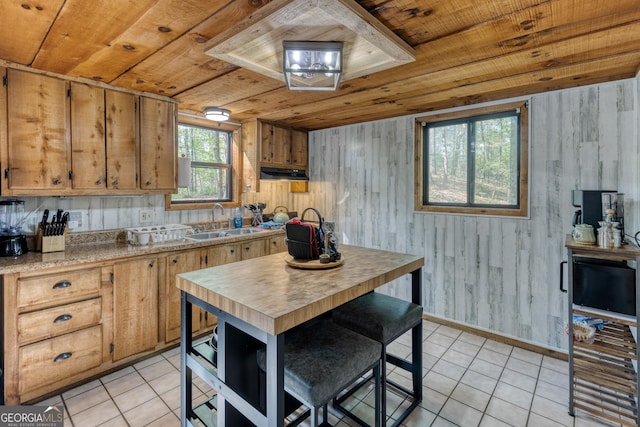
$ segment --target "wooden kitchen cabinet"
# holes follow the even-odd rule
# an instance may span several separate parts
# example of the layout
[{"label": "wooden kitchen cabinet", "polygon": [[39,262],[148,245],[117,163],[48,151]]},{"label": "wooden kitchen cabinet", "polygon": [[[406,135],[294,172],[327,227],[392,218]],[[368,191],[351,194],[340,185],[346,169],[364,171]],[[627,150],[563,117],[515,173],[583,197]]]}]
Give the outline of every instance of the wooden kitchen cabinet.
[{"label": "wooden kitchen cabinet", "polygon": [[305,130],[281,127],[264,121],[254,119],[242,122],[242,143],[244,158],[242,169],[243,183],[250,185],[251,191],[260,191],[260,167],[270,167],[307,170],[308,160],[308,134]]},{"label": "wooden kitchen cabinet", "polygon": [[108,194],[122,190],[136,190],[138,170],[137,117],[137,97],[128,93],[114,91],[79,83],[71,82],[71,136],[72,158],[72,186],[74,190],[84,190]]},{"label": "wooden kitchen cabinet", "polygon": [[296,129],[282,127],[265,122],[259,122],[259,133],[261,160],[261,166],[284,168],[302,169],[306,169],[308,157],[308,149],[307,132]]},{"label": "wooden kitchen cabinet", "polygon": [[105,90],[106,146],[106,186],[109,193],[118,192],[134,192],[138,187],[139,163],[138,124],[138,97],[128,93],[109,90]]},{"label": "wooden kitchen cabinet", "polygon": [[285,240],[285,236],[279,236],[277,237],[273,237],[269,239],[268,243],[269,247],[268,254],[271,254],[288,251],[287,246]]},{"label": "wooden kitchen cabinet", "polygon": [[[165,326],[165,342],[171,342],[180,338],[180,293],[176,285],[176,275],[182,273],[200,269],[202,261],[201,250],[197,249],[169,256],[168,255],[166,267],[167,274],[165,280],[164,292]],[[198,307],[193,307],[192,320],[192,333],[195,333],[201,329],[201,311]]]},{"label": "wooden kitchen cabinet", "polygon": [[145,97],[140,97],[140,172],[141,176],[140,185],[142,190],[159,191],[173,193],[177,191],[177,152],[176,129],[176,111],[174,103]]},{"label": "wooden kitchen cabinet", "polygon": [[260,239],[262,240],[253,240],[244,242],[240,245],[241,247],[241,259],[243,260],[250,259],[266,255],[270,252],[269,251],[268,240]]},{"label": "wooden kitchen cabinet", "polygon": [[4,346],[5,396],[7,402],[12,403],[24,402],[75,382],[92,370],[100,366],[103,360],[103,303],[100,291],[101,277],[99,268],[77,268],[62,272],[49,273],[17,273],[5,275],[3,295],[5,302],[4,308],[5,340]]},{"label": "wooden kitchen cabinet", "polygon": [[71,81],[20,70],[3,68],[7,82],[0,93],[0,114],[7,114],[0,123],[6,131],[1,138],[0,161],[3,167],[2,194],[10,196],[27,195],[102,195],[121,194],[172,193],[177,190],[176,107],[172,101],[147,97],[77,81]]},{"label": "wooden kitchen cabinet", "polygon": [[66,193],[71,186],[70,173],[71,150],[70,146],[69,83],[60,79],[13,69],[7,69],[7,148],[2,150],[3,156],[4,176],[2,189],[4,195],[20,194],[25,195],[57,195]]},{"label": "wooden kitchen cabinet", "polygon": [[73,179],[72,184],[74,189],[94,190],[106,190],[106,158],[105,135],[105,116],[104,89],[97,87],[71,81],[71,117],[72,175]]},{"label": "wooden kitchen cabinet", "polygon": [[158,260],[154,258],[148,258],[116,263],[113,267],[113,360],[116,361],[149,350],[153,350],[158,342]]}]

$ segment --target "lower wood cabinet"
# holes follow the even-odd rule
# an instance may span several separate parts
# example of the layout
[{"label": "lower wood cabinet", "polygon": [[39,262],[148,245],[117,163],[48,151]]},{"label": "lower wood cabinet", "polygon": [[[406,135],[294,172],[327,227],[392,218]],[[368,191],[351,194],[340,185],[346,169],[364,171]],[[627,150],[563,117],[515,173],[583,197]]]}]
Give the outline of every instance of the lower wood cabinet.
[{"label": "lower wood cabinet", "polygon": [[103,361],[103,302],[101,294],[101,268],[70,268],[69,270],[47,274],[30,272],[9,274],[3,276],[4,322],[4,384],[6,404],[16,404],[33,399],[77,381],[77,374],[99,367]]},{"label": "lower wood cabinet", "polygon": [[[166,262],[166,276],[164,282],[165,338],[165,342],[173,342],[180,338],[181,315],[180,293],[176,285],[176,275],[201,268],[201,250],[197,249],[173,255],[167,257]],[[195,333],[201,329],[201,309],[194,305],[192,313],[192,332]]]},{"label": "lower wood cabinet", "polygon": [[[5,274],[0,284],[4,318],[4,403],[9,406],[32,402],[46,395],[75,385],[89,378],[131,362],[176,343],[180,337],[180,294],[175,282],[176,274],[257,257],[286,249],[283,236],[272,236],[223,245],[218,245],[170,254],[144,256],[121,261],[105,261],[82,265],[57,267],[47,270]],[[210,331],[217,322],[216,317],[193,307],[193,334],[201,334]]]},{"label": "lower wood cabinet", "polygon": [[132,355],[154,349],[158,342],[158,260],[153,258],[114,263],[113,280],[113,360],[117,361]]},{"label": "lower wood cabinet", "polygon": [[30,392],[46,386],[66,382],[76,374],[99,366],[102,362],[102,328],[100,324],[95,326],[28,345],[19,348],[19,392],[22,397]]}]

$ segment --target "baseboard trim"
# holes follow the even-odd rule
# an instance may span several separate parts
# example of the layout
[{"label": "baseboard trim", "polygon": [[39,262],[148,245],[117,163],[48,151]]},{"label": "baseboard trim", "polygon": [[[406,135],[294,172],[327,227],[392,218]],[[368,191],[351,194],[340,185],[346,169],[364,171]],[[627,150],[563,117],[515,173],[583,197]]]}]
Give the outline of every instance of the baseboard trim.
[{"label": "baseboard trim", "polygon": [[426,320],[443,325],[448,326],[478,335],[487,338],[510,345],[551,357],[565,361],[568,361],[568,353],[552,349],[516,339],[478,328],[473,327],[465,324],[449,320],[423,313],[423,319]]}]

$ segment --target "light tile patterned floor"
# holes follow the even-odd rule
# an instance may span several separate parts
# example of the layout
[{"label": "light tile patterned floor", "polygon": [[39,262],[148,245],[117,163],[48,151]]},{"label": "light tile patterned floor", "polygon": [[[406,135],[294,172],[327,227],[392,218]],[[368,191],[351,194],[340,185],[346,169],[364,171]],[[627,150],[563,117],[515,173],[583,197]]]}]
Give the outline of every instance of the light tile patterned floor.
[{"label": "light tile patterned floor", "polygon": [[[424,320],[423,375],[423,401],[404,422],[405,427],[440,427],[451,426],[474,427],[528,426],[535,427],[568,426],[580,427],[612,425],[578,411],[575,418],[568,415],[568,363],[453,328]],[[65,427],[179,426],[180,396],[179,349],[176,348],[51,398],[38,404],[63,404],[65,408]],[[363,387],[346,405],[366,420],[373,409],[371,388]],[[389,351],[399,356],[410,356],[410,337],[406,334],[389,347]],[[403,396],[393,393],[388,396],[388,414],[393,421],[399,409],[407,405]],[[212,395],[212,389],[196,377],[194,391],[194,401],[200,403]],[[337,427],[356,425],[331,408],[329,422]],[[410,375],[397,369],[389,370],[389,377],[402,384],[410,385]]]}]

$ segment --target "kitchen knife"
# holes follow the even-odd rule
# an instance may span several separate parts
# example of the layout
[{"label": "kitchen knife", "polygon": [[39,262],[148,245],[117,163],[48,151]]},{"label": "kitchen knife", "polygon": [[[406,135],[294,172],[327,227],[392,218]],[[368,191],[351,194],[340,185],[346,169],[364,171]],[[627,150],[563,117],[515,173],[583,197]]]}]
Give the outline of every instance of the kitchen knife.
[{"label": "kitchen knife", "polygon": [[43,213],[43,217],[41,223],[42,228],[44,233],[44,229],[47,223],[49,214],[49,210],[47,209],[45,209]]},{"label": "kitchen knife", "polygon": [[62,209],[58,209],[56,215],[57,223],[60,223],[62,219],[63,213],[64,211]]}]

